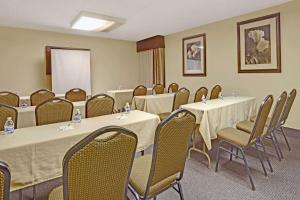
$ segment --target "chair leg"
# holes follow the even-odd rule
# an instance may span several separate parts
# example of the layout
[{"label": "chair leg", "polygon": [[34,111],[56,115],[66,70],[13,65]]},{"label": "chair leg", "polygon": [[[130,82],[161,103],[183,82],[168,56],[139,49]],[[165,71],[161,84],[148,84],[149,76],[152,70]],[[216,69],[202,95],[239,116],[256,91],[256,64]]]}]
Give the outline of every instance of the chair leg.
[{"label": "chair leg", "polygon": [[231,146],[231,152],[230,157],[230,161],[232,161],[233,153],[234,148],[235,147]]},{"label": "chair leg", "polygon": [[23,199],[22,190],[21,188],[19,191],[19,200],[22,200]]},{"label": "chair leg", "polygon": [[283,154],[279,145],[279,143],[277,139],[277,136],[274,134],[273,134],[275,142],[277,145],[279,152],[279,153],[281,157],[282,160],[284,158]]},{"label": "chair leg", "polygon": [[184,200],[183,194],[182,187],[179,181],[178,183],[177,183],[180,197],[180,200]]},{"label": "chair leg", "polygon": [[257,143],[255,143],[255,147],[257,151],[259,159],[261,163],[264,173],[266,177],[268,176],[265,166],[263,162],[263,159],[260,151],[258,147]]},{"label": "chair leg", "polygon": [[262,146],[264,154],[265,157],[268,163],[270,171],[273,172],[274,171],[268,156],[266,152],[266,149],[263,141],[261,140],[260,142]]},{"label": "chair leg", "polygon": [[281,125],[280,129],[284,138],[287,145],[289,151],[291,151],[291,148],[288,141],[285,133],[282,126]]},{"label": "chair leg", "polygon": [[238,158],[239,150],[240,149],[236,148],[236,154],[235,158],[237,159]]},{"label": "chair leg", "polygon": [[218,168],[220,156],[219,153],[220,155],[220,148],[221,142],[220,140],[218,145],[217,149],[218,147],[217,154],[217,158],[216,163],[215,172],[218,172]]},{"label": "chair leg", "polygon": [[270,134],[271,140],[275,149],[275,151],[277,155],[279,161],[281,161],[282,155],[281,156],[282,153],[279,146],[278,147],[278,143],[276,143],[276,141],[275,137],[273,133]]},{"label": "chair leg", "polygon": [[239,149],[242,155],[245,165],[246,170],[249,177],[252,189],[253,190],[255,190],[255,188],[253,180],[251,175],[250,170],[248,166],[248,162],[247,161],[244,153],[242,149]]}]

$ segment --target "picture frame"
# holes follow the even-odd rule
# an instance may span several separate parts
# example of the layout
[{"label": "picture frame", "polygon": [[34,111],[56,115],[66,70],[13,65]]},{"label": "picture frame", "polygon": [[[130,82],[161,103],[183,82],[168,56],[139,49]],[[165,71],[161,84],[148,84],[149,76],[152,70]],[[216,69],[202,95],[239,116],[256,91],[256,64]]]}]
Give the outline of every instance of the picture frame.
[{"label": "picture frame", "polygon": [[182,39],[182,49],[183,69],[183,76],[206,76],[206,34],[205,33],[187,37]]},{"label": "picture frame", "polygon": [[281,73],[281,42],[280,19],[280,13],[273,14],[248,20],[237,23],[238,55],[238,73]]}]

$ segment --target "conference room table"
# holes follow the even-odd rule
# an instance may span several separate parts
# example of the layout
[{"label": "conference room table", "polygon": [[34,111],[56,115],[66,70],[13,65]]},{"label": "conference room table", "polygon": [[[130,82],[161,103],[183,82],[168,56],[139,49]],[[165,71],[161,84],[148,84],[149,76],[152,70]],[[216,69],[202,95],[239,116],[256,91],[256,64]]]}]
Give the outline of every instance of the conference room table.
[{"label": "conference room table", "polygon": [[[119,90],[113,90],[107,91],[107,94],[115,99],[115,106],[114,104],[115,109],[122,109],[128,101],[128,103],[131,103],[132,101],[133,93],[134,89],[121,89]],[[147,94],[152,94],[152,88],[147,88]]]},{"label": "conference room table", "polygon": [[[36,126],[35,110],[36,106],[29,106],[24,108],[20,107],[16,108],[18,112],[18,117],[17,128],[23,128],[27,127]],[[83,119],[84,117],[85,119],[85,105],[86,101],[80,101],[78,102],[72,102],[74,107],[74,111],[77,109],[79,109]]]},{"label": "conference room table", "polygon": [[180,107],[191,111],[196,117],[196,124],[200,124],[199,130],[202,137],[209,151],[212,148],[211,141],[212,140],[217,138],[217,132],[223,128],[228,127],[233,127],[239,122],[245,120],[250,120],[251,116],[255,115],[256,107],[256,100],[254,97],[240,96],[235,97],[229,96],[222,99],[207,100],[206,103],[200,102],[183,105]]},{"label": "conference room table", "polygon": [[[30,96],[20,96],[20,102],[19,103],[21,107],[22,103],[27,103],[25,104],[30,105]],[[55,94],[55,97],[64,98],[65,96],[65,94]]]},{"label": "conference room table", "polygon": [[138,138],[137,152],[144,150],[154,143],[155,130],[160,121],[159,116],[139,111],[132,111],[128,114],[120,113],[90,118],[82,119],[81,123],[76,123],[66,122],[18,129],[17,128],[13,134],[5,134],[0,131],[0,160],[5,162],[9,165],[11,173],[11,189],[12,191],[20,189],[50,180],[62,176],[62,163],[65,153],[74,145],[94,131],[105,126],[114,125],[126,128],[134,132]]},{"label": "conference room table", "polygon": [[[136,96],[133,98],[132,105],[132,109],[135,109],[154,114],[158,114],[167,112],[171,112],[173,107],[173,104],[175,93],[166,93],[164,94],[151,95],[141,96]],[[194,95],[190,95],[189,98],[188,102],[193,102]]]}]

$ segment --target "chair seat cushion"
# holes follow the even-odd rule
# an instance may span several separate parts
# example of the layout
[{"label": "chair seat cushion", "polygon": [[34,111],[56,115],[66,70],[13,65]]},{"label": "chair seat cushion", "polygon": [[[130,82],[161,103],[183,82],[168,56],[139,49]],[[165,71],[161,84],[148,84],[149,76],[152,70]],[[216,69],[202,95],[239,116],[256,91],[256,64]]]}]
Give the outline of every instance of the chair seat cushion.
[{"label": "chair seat cushion", "polygon": [[248,142],[250,138],[250,134],[246,132],[234,128],[228,127],[230,128],[225,128],[220,130],[218,133],[218,138],[232,143],[238,145],[242,147],[244,147],[248,145]]},{"label": "chair seat cushion", "polygon": [[[134,189],[142,198],[144,194],[145,194],[149,176],[150,174],[152,159],[152,155],[146,155],[135,159],[133,165],[131,173],[129,182],[130,184]],[[148,192],[148,197],[158,193],[171,185],[177,179],[177,175],[176,174],[172,176],[171,176],[156,184],[150,187],[149,194]]]},{"label": "chair seat cushion", "polygon": [[170,112],[165,112],[167,113],[161,113],[157,115],[160,117],[160,120],[163,120],[171,114]]},{"label": "chair seat cushion", "polygon": [[246,121],[242,121],[240,122],[236,125],[237,129],[244,131],[248,133],[251,133],[253,129],[254,125],[254,122],[249,121],[245,120]]},{"label": "chair seat cushion", "polygon": [[50,193],[48,199],[49,200],[63,200],[63,186],[61,186],[54,188]]}]

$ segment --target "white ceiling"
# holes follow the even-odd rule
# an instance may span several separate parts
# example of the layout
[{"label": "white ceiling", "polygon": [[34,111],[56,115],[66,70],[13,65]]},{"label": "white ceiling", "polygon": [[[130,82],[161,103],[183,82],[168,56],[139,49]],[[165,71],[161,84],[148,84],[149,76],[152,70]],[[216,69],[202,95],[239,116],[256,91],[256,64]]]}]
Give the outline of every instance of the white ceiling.
[{"label": "white ceiling", "polygon": [[[135,41],[156,35],[165,35],[181,31],[198,26],[247,13],[269,7],[289,1],[290,0],[0,0],[0,25],[4,26],[21,27],[42,30],[96,36]],[[75,31],[70,28],[70,23],[80,11],[88,11],[127,19],[125,24],[109,33],[93,33],[81,31]]]}]

